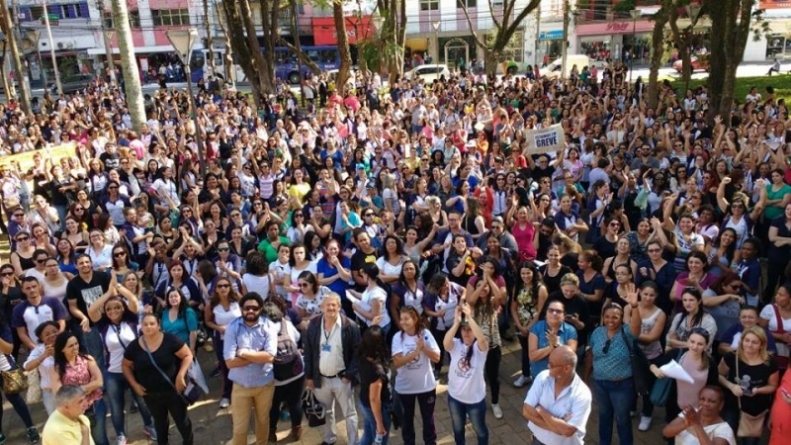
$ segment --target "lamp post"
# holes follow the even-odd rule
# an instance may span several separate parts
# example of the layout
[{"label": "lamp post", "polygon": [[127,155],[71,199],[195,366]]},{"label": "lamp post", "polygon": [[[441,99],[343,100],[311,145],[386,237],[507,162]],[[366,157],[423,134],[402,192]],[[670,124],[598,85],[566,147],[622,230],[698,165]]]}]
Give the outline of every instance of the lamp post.
[{"label": "lamp post", "polygon": [[[50,52],[56,84],[57,90],[59,95],[63,95],[63,89],[59,70],[56,57],[56,54],[52,32],[50,24],[47,0],[44,0],[43,3],[45,24],[49,42],[50,48]],[[46,84],[45,87],[46,90]]]},{"label": "lamp post", "polygon": [[180,59],[184,66],[185,73],[187,80],[189,105],[192,110],[194,123],[196,130],[196,138],[201,177],[205,177],[206,169],[204,154],[204,143],[202,139],[195,101],[192,90],[191,69],[190,65],[192,50],[195,43],[198,39],[198,31],[194,28],[178,30],[168,30],[166,34],[171,44],[176,51]]},{"label": "lamp post", "polygon": [[440,55],[439,46],[439,36],[438,38],[439,30],[441,25],[441,21],[432,22],[432,26],[434,30],[435,36],[436,54],[434,64],[435,62],[435,66],[437,81],[439,78],[439,53]]},{"label": "lamp post", "polygon": [[632,51],[633,53],[630,58],[630,68],[629,83],[632,84],[633,67],[634,59],[636,55],[636,50],[635,52],[636,44],[636,21],[642,14],[640,10],[631,10],[630,14],[633,20],[633,32],[632,36],[633,40],[632,45]]}]

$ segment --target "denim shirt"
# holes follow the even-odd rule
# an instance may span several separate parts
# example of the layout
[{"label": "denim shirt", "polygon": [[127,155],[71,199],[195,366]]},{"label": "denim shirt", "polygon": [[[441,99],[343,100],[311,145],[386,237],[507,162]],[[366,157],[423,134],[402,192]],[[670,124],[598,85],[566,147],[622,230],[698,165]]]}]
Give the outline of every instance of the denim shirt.
[{"label": "denim shirt", "polygon": [[[548,328],[545,320],[537,321],[529,331],[538,337],[538,349],[544,348],[550,345],[547,337],[546,332]],[[577,340],[577,332],[574,326],[566,322],[562,322],[558,332],[558,340],[563,345],[567,345],[568,340]],[[548,368],[549,357],[548,356],[540,360],[530,362],[532,376],[536,376],[541,372]]]},{"label": "denim shirt", "polygon": [[[265,351],[274,356],[277,354],[277,333],[274,329],[273,325],[268,319],[261,317],[256,325],[251,327],[244,323],[243,317],[239,317],[231,322],[227,327],[224,341],[223,356],[225,360],[235,359],[238,349],[248,349],[254,351]],[[260,364],[252,363],[245,366],[230,369],[228,378],[232,381],[246,388],[262,387],[274,381],[272,364]]]}]

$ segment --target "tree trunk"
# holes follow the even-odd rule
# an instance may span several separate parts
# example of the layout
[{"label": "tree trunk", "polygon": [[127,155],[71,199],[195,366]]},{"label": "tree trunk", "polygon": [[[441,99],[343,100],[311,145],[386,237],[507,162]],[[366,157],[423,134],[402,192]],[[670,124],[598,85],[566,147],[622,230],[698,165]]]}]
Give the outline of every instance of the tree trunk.
[{"label": "tree trunk", "polygon": [[681,93],[686,95],[686,91],[689,87],[692,72],[689,36],[687,30],[681,31],[677,25],[678,15],[678,6],[672,1],[670,1],[670,17],[669,21],[674,41],[678,49],[679,58],[682,60],[682,80],[685,86],[685,90]]},{"label": "tree trunk", "polygon": [[146,118],[139,73],[139,69],[134,51],[134,47],[129,19],[128,6],[126,1],[122,0],[112,0],[112,6],[113,24],[115,28],[124,78],[124,90],[132,123],[135,129],[139,129],[142,124],[146,122]]},{"label": "tree trunk", "polygon": [[[203,0],[203,18],[205,26],[206,37],[206,41],[208,64],[210,71],[211,75],[216,75],[216,67],[214,55],[213,44],[213,36],[210,19],[209,10],[209,0]],[[230,79],[226,79],[227,82]]]},{"label": "tree trunk", "polygon": [[338,48],[340,60],[340,65],[338,75],[336,82],[336,90],[342,98],[345,94],[347,82],[350,77],[352,62],[349,46],[344,14],[343,3],[339,1],[333,1],[333,13],[336,30]]},{"label": "tree trunk", "polygon": [[654,27],[652,33],[652,47],[648,88],[648,108],[657,109],[658,103],[658,94],[659,90],[658,79],[658,72],[661,66],[664,53],[664,29],[668,19],[668,12],[664,6],[654,15]]},{"label": "tree trunk", "polygon": [[[250,83],[256,105],[260,107],[262,104],[261,100],[266,92],[265,85],[261,78],[263,74],[253,57],[252,51],[260,53],[260,49],[257,39],[253,39],[255,46],[252,48],[249,46],[251,42],[247,39],[246,32],[246,21],[250,22],[249,7],[247,16],[243,20],[240,8],[240,2],[233,0],[223,0],[222,5],[225,16],[225,21],[228,32],[225,39],[230,40],[230,45],[238,55],[238,59],[241,67]],[[226,66],[230,65],[233,70],[233,59],[228,63],[228,53],[226,53]],[[274,85],[270,84],[273,91]]]},{"label": "tree trunk", "polygon": [[[0,28],[5,36],[10,45],[11,56],[15,74],[14,78],[19,84],[19,92],[20,106],[25,113],[30,113],[31,109],[31,94],[28,85],[25,81],[26,73],[26,66],[22,63],[20,51],[17,44],[16,36],[13,34],[15,31],[13,27],[11,15],[14,11],[10,10],[6,0],[0,1]],[[11,82],[10,89],[5,91],[7,99],[12,94],[16,94],[16,89],[13,82]]]},{"label": "tree trunk", "polygon": [[[495,50],[496,49],[484,47],[484,66],[486,75],[489,82],[493,82],[496,78],[498,61],[500,58],[500,53]],[[470,66],[470,70],[475,67]]]},{"label": "tree trunk", "polygon": [[236,73],[233,54],[234,54],[233,46],[231,44],[231,36],[227,25],[224,20],[220,16],[220,5],[215,3],[215,18],[218,25],[220,26],[222,33],[225,37],[223,61],[224,71],[224,75],[227,82],[231,82],[234,86],[239,79],[236,79]]},{"label": "tree trunk", "polygon": [[[10,91],[9,79],[6,75],[5,67],[5,63],[0,63],[0,78],[2,78],[3,91],[8,92]],[[0,59],[1,60],[5,61],[7,53],[7,39],[4,39],[2,45],[2,56]],[[6,98],[9,95],[6,93]]]}]

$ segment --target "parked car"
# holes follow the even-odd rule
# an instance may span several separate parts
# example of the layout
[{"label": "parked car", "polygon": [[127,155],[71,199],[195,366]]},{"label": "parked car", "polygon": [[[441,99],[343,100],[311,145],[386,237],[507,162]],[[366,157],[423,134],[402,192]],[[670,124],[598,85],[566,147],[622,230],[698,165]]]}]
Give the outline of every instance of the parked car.
[{"label": "parked car", "polygon": [[[587,55],[567,54],[565,74],[562,77],[568,78],[571,74],[572,69],[576,65],[578,72],[581,72],[585,66],[591,67],[591,60]],[[562,58],[558,58],[539,70],[540,75],[552,79],[561,76],[562,62]]]},{"label": "parked car", "polygon": [[[704,71],[708,72],[709,70],[708,59],[700,59],[695,56],[691,56],[691,62],[692,72],[699,71]],[[673,63],[673,68],[679,73],[683,73],[683,60],[680,59]]]},{"label": "parked car", "polygon": [[417,78],[422,78],[427,83],[433,83],[434,80],[439,78],[444,75],[447,80],[450,76],[450,71],[447,65],[443,64],[429,64],[425,65],[421,65],[403,74],[405,79],[414,80]]}]

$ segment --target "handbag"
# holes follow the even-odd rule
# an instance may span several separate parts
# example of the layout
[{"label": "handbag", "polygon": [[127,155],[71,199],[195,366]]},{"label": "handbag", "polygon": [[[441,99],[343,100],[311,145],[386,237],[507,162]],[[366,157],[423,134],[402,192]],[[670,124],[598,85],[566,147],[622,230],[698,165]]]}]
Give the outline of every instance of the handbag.
[{"label": "handbag", "polygon": [[649,371],[648,361],[643,352],[635,343],[635,339],[631,342],[621,328],[620,332],[623,339],[626,344],[629,351],[630,362],[632,367],[633,379],[635,391],[638,396],[648,395],[651,391]]},{"label": "handbag", "polygon": [[[767,415],[769,411],[768,409],[757,415],[753,415],[746,413],[742,410],[741,397],[737,397],[740,414],[737,433],[737,437],[762,437]],[[737,385],[739,385],[739,359],[738,354],[734,354],[735,364],[735,373],[734,380]]]},{"label": "handbag", "polygon": [[[656,380],[650,392],[650,401],[654,406],[665,407],[674,385],[674,380],[670,378],[662,378]],[[683,357],[683,353],[680,349],[676,358],[679,363]]]},{"label": "handbag", "polygon": [[[203,390],[188,373],[187,380],[187,384],[185,390],[180,395],[188,405],[190,405],[198,401],[204,394]],[[178,395],[180,393],[171,379],[167,375],[158,365],[154,359],[152,354],[149,349],[145,339],[141,337],[144,347],[150,361],[154,367],[160,374],[170,385]]]},{"label": "handbag", "polygon": [[[787,356],[782,356],[778,354],[774,354],[773,359],[778,369],[782,374],[789,366],[789,362],[790,358]],[[785,334],[782,317],[776,304],[772,304],[774,311],[778,328],[777,331],[771,332],[774,334]]]},{"label": "handbag", "polygon": [[313,390],[311,389],[306,389],[302,396],[302,409],[308,420],[309,427],[316,427],[326,425],[325,409],[323,405],[318,401]]},{"label": "handbag", "polygon": [[23,369],[19,368],[14,360],[11,356],[6,355],[6,358],[13,369],[6,371],[0,371],[0,376],[3,379],[2,388],[3,393],[7,395],[12,394],[18,394],[25,391],[29,388],[27,377]]},{"label": "handbag", "polygon": [[28,387],[25,399],[28,404],[40,403],[43,399],[43,392],[40,383],[40,376],[39,369],[37,368],[31,371],[25,373],[27,374]]}]

